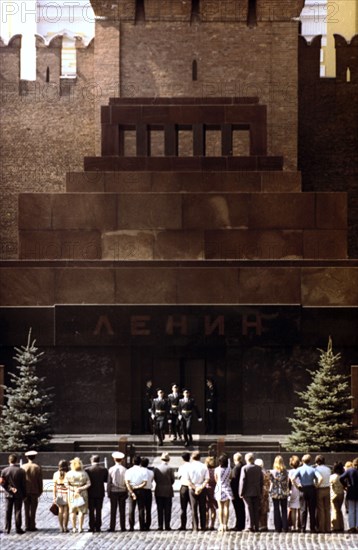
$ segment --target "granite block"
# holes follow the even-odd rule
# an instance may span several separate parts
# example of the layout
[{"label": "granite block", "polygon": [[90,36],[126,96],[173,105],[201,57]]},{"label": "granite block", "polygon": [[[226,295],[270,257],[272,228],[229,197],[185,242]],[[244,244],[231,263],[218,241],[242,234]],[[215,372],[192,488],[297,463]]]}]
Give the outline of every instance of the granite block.
[{"label": "granite block", "polygon": [[115,304],[172,304],[176,303],[176,291],[175,270],[168,268],[142,268],[124,267],[115,269],[116,285]]},{"label": "granite block", "polygon": [[115,297],[115,283],[114,270],[107,268],[93,268],[89,269],[76,267],[78,268],[60,268],[55,270],[55,299],[54,303],[63,304],[109,304],[114,303]]},{"label": "granite block", "polygon": [[315,228],[315,195],[311,193],[258,193],[251,195],[249,206],[249,228],[258,228],[297,229],[311,228]]},{"label": "granite block", "polygon": [[328,229],[332,228],[337,229],[343,229],[347,227],[347,193],[333,192],[335,193],[316,193],[316,227],[322,229]]},{"label": "granite block", "polygon": [[170,229],[177,229],[181,228],[182,220],[182,214],[181,195],[177,194],[157,194],[150,193],[146,194],[127,194],[119,195],[117,199],[118,203],[118,216],[117,229],[155,229],[159,228]]},{"label": "granite block", "polygon": [[239,268],[239,303],[244,304],[300,304],[301,299],[300,288],[300,270],[295,268],[275,268],[256,267],[252,268]]},{"label": "granite block", "polygon": [[320,259],[345,259],[348,257],[347,250],[347,230],[307,230],[303,232],[303,249],[304,251],[303,258]]},{"label": "granite block", "polygon": [[52,225],[53,229],[91,229],[110,230],[116,228],[116,197],[110,194],[88,193],[68,193],[64,194],[53,194]]},{"label": "granite block", "polygon": [[202,231],[176,231],[158,231],[154,244],[154,259],[204,259],[204,236]]},{"label": "granite block", "polygon": [[218,268],[209,267],[205,268],[187,268],[177,269],[177,304],[226,304],[237,303],[238,297],[238,277],[236,268]]},{"label": "granite block", "polygon": [[127,230],[121,230],[123,231],[107,232],[102,235],[102,259],[111,260],[149,260],[153,259],[153,245],[155,236],[153,231]]},{"label": "granite block", "polygon": [[83,260],[90,259],[101,259],[102,255],[101,250],[101,236],[100,232],[94,231],[47,231],[19,231],[19,257],[22,259],[41,260],[48,259],[68,259],[72,260],[77,259]]},{"label": "granite block", "polygon": [[281,193],[294,192],[299,193],[301,190],[301,172],[277,171],[273,171],[271,172],[263,172],[261,178],[261,190],[266,193],[272,192],[276,193],[283,192]]},{"label": "granite block", "polygon": [[26,193],[19,193],[18,214],[18,220],[19,229],[51,229],[52,194],[42,194]]},{"label": "granite block", "polygon": [[55,285],[54,273],[52,269],[16,267],[17,268],[0,268],[0,306],[33,306],[52,305],[56,302],[54,293]]},{"label": "granite block", "polygon": [[322,307],[335,306],[339,307],[358,306],[358,268],[332,267],[326,267],[308,268],[301,268],[302,288],[302,305],[308,307]]},{"label": "granite block", "polygon": [[249,195],[243,194],[212,194],[208,195],[204,193],[200,194],[183,195],[183,227],[189,229],[209,229],[239,227],[246,227],[248,223],[248,207]]}]

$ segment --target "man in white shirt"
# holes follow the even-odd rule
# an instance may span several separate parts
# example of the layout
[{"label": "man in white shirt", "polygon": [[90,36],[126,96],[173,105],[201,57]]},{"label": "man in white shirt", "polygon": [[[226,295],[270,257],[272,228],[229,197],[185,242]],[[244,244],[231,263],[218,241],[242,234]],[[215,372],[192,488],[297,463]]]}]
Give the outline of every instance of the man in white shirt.
[{"label": "man in white shirt", "polygon": [[146,468],[141,468],[141,457],[135,455],[133,462],[133,466],[126,471],[125,478],[126,486],[128,490],[130,498],[129,499],[129,530],[133,532],[135,521],[135,508],[138,503],[138,511],[140,530],[145,532],[144,509],[144,497],[143,490],[147,482],[147,472]]},{"label": "man in white shirt", "polygon": [[316,493],[317,501],[317,515],[318,531],[321,533],[327,533],[331,531],[330,510],[330,478],[331,472],[330,468],[325,465],[325,458],[321,455],[317,455],[315,459],[315,470],[322,476],[317,483],[317,489]]},{"label": "man in white shirt", "polygon": [[125,514],[126,500],[128,496],[125,480],[125,476],[126,468],[122,465],[122,461],[125,455],[121,452],[117,452],[111,453],[115,463],[108,471],[107,490],[108,497],[110,498],[110,528],[107,530],[111,532],[115,531],[117,508],[119,506],[120,524],[121,531],[126,531],[125,520]]},{"label": "man in white shirt", "polygon": [[192,454],[192,461],[188,470],[188,480],[190,489],[189,492],[189,496],[192,509],[192,516],[193,530],[198,532],[198,509],[199,507],[200,527],[202,531],[206,531],[206,486],[209,479],[209,472],[207,468],[200,460],[200,452],[195,450]]},{"label": "man in white shirt", "polygon": [[147,479],[147,484],[143,487],[144,507],[144,518],[145,530],[150,530],[151,522],[152,495],[152,485],[154,477],[154,473],[153,470],[148,469],[149,462],[148,458],[141,458],[141,467],[146,471]]},{"label": "man in white shirt", "polygon": [[183,464],[181,464],[178,470],[177,476],[181,483],[180,490],[181,519],[181,525],[179,530],[186,531],[187,515],[187,507],[190,502],[189,493],[189,485],[188,472],[190,468],[190,453],[185,451],[182,455]]}]

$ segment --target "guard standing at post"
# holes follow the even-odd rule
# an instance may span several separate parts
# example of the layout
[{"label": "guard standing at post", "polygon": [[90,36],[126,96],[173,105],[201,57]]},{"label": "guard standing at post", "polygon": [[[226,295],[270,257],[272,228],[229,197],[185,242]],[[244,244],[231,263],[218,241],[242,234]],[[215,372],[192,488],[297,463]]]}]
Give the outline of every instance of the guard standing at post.
[{"label": "guard standing at post", "polygon": [[192,432],[192,424],[193,412],[195,411],[199,422],[201,422],[202,418],[194,399],[190,397],[190,392],[188,389],[184,389],[183,394],[183,398],[179,400],[179,419],[182,423],[184,438],[186,447],[193,443]]},{"label": "guard standing at post", "polygon": [[206,383],[207,386],[206,391],[206,434],[212,434],[217,433],[216,427],[217,423],[217,391],[212,378],[207,378]]},{"label": "guard standing at post", "polygon": [[178,392],[178,385],[174,384],[172,386],[172,393],[168,394],[169,412],[169,418],[168,422],[170,422],[171,428],[171,432],[173,437],[173,441],[176,441],[178,438],[182,440],[179,418],[178,420],[179,412],[179,404],[180,396]]},{"label": "guard standing at post", "polygon": [[164,396],[164,391],[158,388],[157,392],[158,398],[153,399],[152,406],[152,419],[155,424],[155,433],[157,436],[159,441],[159,445],[162,447],[165,436],[165,424],[167,419],[168,413],[168,403]]},{"label": "guard standing at post", "polygon": [[151,420],[151,416],[152,402],[155,395],[154,390],[152,386],[152,379],[147,379],[143,394],[143,408],[142,413],[143,429],[144,433],[151,433],[153,432]]}]

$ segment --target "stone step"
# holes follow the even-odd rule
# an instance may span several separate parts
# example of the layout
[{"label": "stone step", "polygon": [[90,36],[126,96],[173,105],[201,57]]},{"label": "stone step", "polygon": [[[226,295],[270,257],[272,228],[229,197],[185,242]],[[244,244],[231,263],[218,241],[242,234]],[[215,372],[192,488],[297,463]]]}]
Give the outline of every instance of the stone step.
[{"label": "stone step", "polygon": [[90,171],[186,171],[261,171],[277,171],[283,169],[283,157],[279,156],[244,156],[236,157],[232,156],[224,157],[195,157],[191,156],[185,157],[147,157],[138,156],[134,157],[112,156],[111,155],[99,157],[84,157],[84,169]]},{"label": "stone step", "polygon": [[139,192],[143,193],[152,192],[178,192],[187,193],[196,192],[217,193],[280,192],[301,192],[301,172],[279,171],[261,172],[253,171],[239,171],[181,172],[150,172],[128,171],[124,172],[84,171],[80,172],[69,172],[66,176],[66,192]]}]

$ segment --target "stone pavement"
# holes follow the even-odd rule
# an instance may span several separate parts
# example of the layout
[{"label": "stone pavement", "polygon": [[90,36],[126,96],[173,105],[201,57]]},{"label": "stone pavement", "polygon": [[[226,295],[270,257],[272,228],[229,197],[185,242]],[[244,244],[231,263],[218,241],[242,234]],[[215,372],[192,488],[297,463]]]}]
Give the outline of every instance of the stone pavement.
[{"label": "stone pavement", "polygon": [[[109,500],[105,498],[103,514],[103,533],[93,534],[86,531],[82,534],[60,533],[58,529],[57,518],[49,512],[51,501],[51,493],[45,493],[40,500],[37,523],[39,531],[35,533],[27,533],[23,535],[17,535],[13,529],[10,535],[0,535],[0,550],[158,550],[237,550],[358,550],[358,534],[304,534],[298,533],[278,534],[272,531],[258,534],[229,532],[223,534],[216,532],[195,533],[191,531],[181,532],[176,530],[179,526],[180,507],[178,493],[176,493],[173,501],[172,532],[157,532],[156,506],[153,500],[152,528],[151,532],[143,533],[138,531],[123,533],[119,532],[111,533],[105,532],[109,524]],[[4,520],[4,497],[1,493],[0,509],[1,513],[0,520],[2,528]],[[269,528],[273,530],[272,509],[269,516]],[[234,520],[233,508],[231,508],[230,526]]]}]

